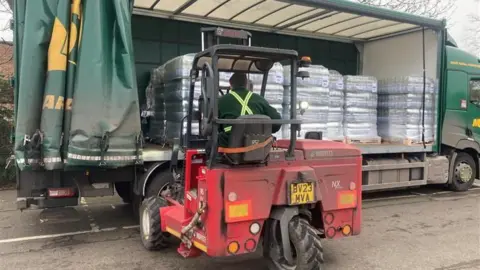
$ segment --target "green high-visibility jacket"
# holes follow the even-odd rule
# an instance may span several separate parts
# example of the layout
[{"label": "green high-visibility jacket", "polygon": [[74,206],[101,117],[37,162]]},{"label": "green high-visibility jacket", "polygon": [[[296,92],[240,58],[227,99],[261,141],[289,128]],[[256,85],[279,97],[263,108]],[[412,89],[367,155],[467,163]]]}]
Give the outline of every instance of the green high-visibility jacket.
[{"label": "green high-visibility jacket", "polygon": [[[281,115],[261,96],[246,89],[235,89],[220,98],[218,104],[218,114],[220,119],[235,119],[242,115],[257,114],[269,116],[272,119],[281,119]],[[224,147],[228,147],[228,140],[231,129],[231,125],[220,125],[219,136],[219,146]],[[272,125],[272,132],[275,133],[281,129],[281,125]]]}]

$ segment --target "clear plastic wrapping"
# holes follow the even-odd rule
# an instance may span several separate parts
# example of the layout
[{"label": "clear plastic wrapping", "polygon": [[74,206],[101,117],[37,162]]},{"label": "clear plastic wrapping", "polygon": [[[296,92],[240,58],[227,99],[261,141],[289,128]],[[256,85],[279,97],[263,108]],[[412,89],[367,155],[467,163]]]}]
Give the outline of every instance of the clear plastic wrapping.
[{"label": "clear plastic wrapping", "polygon": [[327,125],[325,137],[326,139],[337,140],[343,140],[344,136],[343,123],[344,116],[345,94],[344,80],[342,75],[338,72],[334,70],[329,70],[329,103]]},{"label": "clear plastic wrapping", "polygon": [[159,67],[151,71],[151,76],[150,81],[145,93],[146,99],[146,110],[142,112],[142,117],[145,119],[149,118],[149,124],[147,137],[151,140],[156,143],[162,143],[164,139],[165,135],[165,112],[164,89],[163,85],[164,75],[164,66]]},{"label": "clear plastic wrapping", "polygon": [[[328,68],[318,65],[312,65],[307,68],[300,68],[301,71],[308,71],[310,76],[308,79],[297,78],[297,103],[304,101],[308,102],[309,106],[302,115],[297,111],[297,118],[302,120],[303,122],[300,133],[300,137],[304,137],[305,133],[312,131],[320,131],[326,134],[327,128],[330,98],[329,93],[330,81]],[[291,103],[289,101],[290,97],[290,66],[284,66],[284,77],[285,93],[284,98],[286,106]],[[289,127],[284,129],[284,136],[289,136]],[[284,118],[288,118],[290,116],[284,116]]]},{"label": "clear plastic wrapping", "polygon": [[377,111],[378,95],[377,82],[376,78],[369,76],[344,76],[345,94],[344,129],[344,135],[350,139],[361,140],[376,140],[380,139],[377,130]]},{"label": "clear plastic wrapping", "polygon": [[378,126],[378,130],[381,137],[388,141],[402,141],[406,140],[410,143],[422,143],[423,125],[425,129],[424,136],[426,142],[432,142],[434,139],[434,133],[436,126],[436,108],[435,104],[436,96],[436,85],[435,81],[429,78],[425,81],[425,107],[423,104],[423,98],[424,84],[423,77],[410,76],[406,77],[399,77],[386,79],[379,82]]},{"label": "clear plastic wrapping", "polygon": [[[164,86],[164,90],[166,118],[166,139],[168,143],[175,138],[179,138],[181,129],[181,122],[184,121],[184,133],[186,130],[186,117],[188,113],[188,104],[190,88],[190,79],[176,79],[171,81],[167,80]],[[194,97],[194,110],[198,109],[198,99],[201,93],[201,84],[198,80],[195,84]],[[192,123],[192,134],[198,134],[198,123]]]},{"label": "clear plastic wrapping", "polygon": [[[187,54],[172,59],[168,61],[162,66],[156,69],[152,73],[151,82],[154,87],[153,93],[147,94],[147,104],[153,103],[148,100],[148,96],[155,96],[154,100],[155,114],[154,118],[151,122],[151,133],[157,134],[155,142],[159,143],[172,142],[174,138],[180,138],[180,132],[185,133],[187,124],[186,118],[188,111],[188,104],[190,89],[190,74],[195,54]],[[198,109],[198,99],[201,93],[201,86],[200,79],[195,83],[193,109]],[[224,87],[229,86],[229,79],[232,73],[220,72],[219,76],[220,86]],[[199,134],[199,129],[198,122],[192,122],[192,134]]]},{"label": "clear plastic wrapping", "polygon": [[180,56],[176,57],[168,61],[164,65],[164,77],[166,81],[172,81],[172,80],[188,78],[190,76],[190,72],[192,67],[195,54],[187,54]]},{"label": "clear plastic wrapping", "polygon": [[[284,80],[283,67],[280,63],[275,63],[269,72],[267,80],[265,95],[264,97],[270,105],[276,109],[283,116],[284,104],[284,89],[283,84]],[[254,92],[260,95],[263,78],[263,74],[249,74],[249,78],[252,82],[254,87]],[[273,135],[278,139],[284,138],[284,135],[281,130]]]}]

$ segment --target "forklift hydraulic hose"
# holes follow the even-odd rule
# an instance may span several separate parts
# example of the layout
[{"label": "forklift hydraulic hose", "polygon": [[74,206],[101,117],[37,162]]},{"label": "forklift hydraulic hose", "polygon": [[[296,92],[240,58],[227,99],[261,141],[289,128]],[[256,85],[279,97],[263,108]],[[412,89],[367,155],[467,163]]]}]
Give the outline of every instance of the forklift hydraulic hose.
[{"label": "forklift hydraulic hose", "polygon": [[194,228],[194,227],[197,223],[201,215],[205,212],[206,207],[206,203],[202,203],[201,207],[197,210],[194,216],[188,225],[184,227],[181,231],[182,237]]}]

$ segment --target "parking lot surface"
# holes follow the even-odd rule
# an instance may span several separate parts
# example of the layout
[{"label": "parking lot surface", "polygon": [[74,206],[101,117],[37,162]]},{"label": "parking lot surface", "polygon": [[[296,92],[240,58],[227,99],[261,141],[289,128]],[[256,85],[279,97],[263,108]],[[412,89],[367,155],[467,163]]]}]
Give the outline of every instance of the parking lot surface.
[{"label": "parking lot surface", "polygon": [[[118,197],[90,198],[82,199],[80,207],[66,209],[42,211],[38,210],[18,211],[15,207],[15,191],[0,191],[0,269],[156,269],[160,270],[181,269],[214,269],[218,270],[265,269],[265,263],[261,257],[261,249],[254,254],[245,257],[214,259],[204,256],[193,259],[184,259],[177,254],[174,246],[169,249],[157,252],[149,252],[144,250],[139,239],[138,226],[132,216],[128,205],[122,204]],[[325,269],[425,269],[448,270],[480,269],[480,187],[465,193],[452,193],[439,188],[430,187],[407,191],[391,192],[365,196],[363,207],[363,223],[361,235],[336,241],[323,240],[325,252]]]}]

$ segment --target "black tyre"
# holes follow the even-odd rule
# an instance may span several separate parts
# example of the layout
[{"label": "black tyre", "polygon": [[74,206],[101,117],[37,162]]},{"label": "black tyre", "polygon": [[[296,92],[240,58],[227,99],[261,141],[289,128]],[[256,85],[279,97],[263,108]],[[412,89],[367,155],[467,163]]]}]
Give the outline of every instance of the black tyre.
[{"label": "black tyre", "polygon": [[122,198],[123,202],[130,204],[132,203],[133,193],[132,195],[131,184],[130,182],[118,182],[116,183],[115,184],[115,189],[117,194]]},{"label": "black tyre", "polygon": [[474,182],[476,177],[477,167],[475,162],[473,158],[468,153],[462,152],[458,152],[454,163],[452,175],[451,183],[449,183],[449,188],[454,191],[466,191],[471,188]]},{"label": "black tyre", "polygon": [[[169,183],[173,180],[173,176],[171,172],[167,169],[161,170],[152,177],[154,178],[150,180],[146,188],[145,193],[145,198],[154,197],[159,197],[162,191],[168,188]],[[141,206],[144,197],[137,195],[132,195],[132,211],[135,219],[139,220],[141,218],[140,215],[141,213],[139,209]]]},{"label": "black tyre", "polygon": [[270,230],[273,235],[269,238],[272,243],[265,243],[267,252],[266,250],[265,256],[267,257],[269,269],[274,270],[322,270],[324,261],[323,256],[323,248],[317,231],[311,226],[307,220],[297,216],[292,219],[289,224],[289,233],[294,261],[296,261],[290,265],[283,255],[283,250],[280,235],[279,222],[272,223],[275,227]]},{"label": "black tyre", "polygon": [[173,182],[173,175],[171,171],[167,168],[166,169],[162,169],[157,173],[154,175],[153,179],[150,180],[147,186],[145,193],[145,198],[152,197],[158,197],[162,194],[160,193],[165,190],[169,185],[169,184]]},{"label": "black tyre", "polygon": [[168,247],[167,239],[169,234],[161,232],[161,226],[159,208],[167,206],[167,202],[163,199],[158,197],[149,197],[144,200],[140,208],[140,234],[143,246],[148,250],[157,250]]}]

